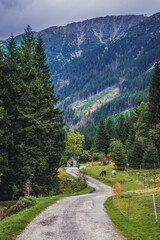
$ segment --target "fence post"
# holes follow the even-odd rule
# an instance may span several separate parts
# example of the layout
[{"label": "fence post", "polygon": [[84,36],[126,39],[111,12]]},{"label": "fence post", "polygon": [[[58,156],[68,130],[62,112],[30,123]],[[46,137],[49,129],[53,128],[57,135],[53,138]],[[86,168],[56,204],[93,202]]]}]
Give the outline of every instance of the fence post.
[{"label": "fence post", "polygon": [[129,195],[129,202],[128,215],[128,221],[130,225],[131,212],[131,200],[132,202],[131,196],[131,192]]},{"label": "fence post", "polygon": [[155,217],[157,223],[157,214],[156,210],[155,197],[153,193],[153,201],[154,205]]},{"label": "fence post", "polygon": [[120,212],[120,207],[119,202],[117,190],[116,192],[117,200],[119,212]]},{"label": "fence post", "polygon": [[154,187],[155,185],[155,175],[154,177]]}]

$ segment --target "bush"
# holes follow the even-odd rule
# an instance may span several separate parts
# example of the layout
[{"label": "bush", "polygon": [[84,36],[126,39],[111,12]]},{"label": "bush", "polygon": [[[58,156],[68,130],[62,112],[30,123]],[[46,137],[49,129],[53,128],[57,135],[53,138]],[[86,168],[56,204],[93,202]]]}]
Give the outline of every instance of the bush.
[{"label": "bush", "polygon": [[27,197],[20,198],[20,199],[17,203],[9,208],[6,215],[7,215],[7,216],[18,212],[24,209],[25,208],[32,206],[36,204],[36,198],[31,196]]},{"label": "bush", "polygon": [[78,192],[82,190],[87,187],[87,183],[85,178],[84,176],[82,177],[77,177],[79,178],[72,180],[74,179],[68,179],[67,177],[63,177],[61,181],[60,188],[61,192],[64,193],[71,193]]}]

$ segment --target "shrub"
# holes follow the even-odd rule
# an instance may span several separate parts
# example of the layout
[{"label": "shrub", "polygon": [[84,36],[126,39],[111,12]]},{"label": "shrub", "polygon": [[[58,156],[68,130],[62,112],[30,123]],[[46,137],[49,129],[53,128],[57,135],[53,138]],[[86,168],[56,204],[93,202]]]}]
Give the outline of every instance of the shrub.
[{"label": "shrub", "polygon": [[24,197],[19,199],[19,201],[17,201],[17,203],[9,208],[6,215],[10,215],[18,212],[24,209],[25,208],[32,206],[36,204],[36,198],[31,196],[27,197]]}]

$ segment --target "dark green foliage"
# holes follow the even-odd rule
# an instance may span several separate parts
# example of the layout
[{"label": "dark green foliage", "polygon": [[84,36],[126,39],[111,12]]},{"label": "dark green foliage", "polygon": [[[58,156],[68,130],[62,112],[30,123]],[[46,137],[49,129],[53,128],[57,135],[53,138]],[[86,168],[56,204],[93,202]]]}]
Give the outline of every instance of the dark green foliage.
[{"label": "dark green foliage", "polygon": [[[108,129],[108,135],[110,135],[110,130],[115,131],[111,140],[109,150],[111,153],[111,159],[115,162],[117,161],[116,165],[121,163],[121,157],[126,164],[126,156],[125,151],[127,151],[127,155],[128,161],[129,166],[133,168],[151,168],[159,166],[160,146],[160,119],[158,106],[160,101],[159,91],[156,90],[159,89],[159,85],[160,84],[156,85],[159,80],[160,74],[160,67],[158,62],[155,66],[154,73],[150,83],[149,100],[148,102],[143,102],[140,95],[138,99],[135,107],[130,115],[126,116],[121,114],[119,118],[116,118],[116,124],[113,124],[113,130],[111,124],[109,124],[110,119],[107,120],[106,129]],[[103,125],[102,119],[99,124],[101,130],[100,135],[102,140],[103,132]],[[95,144],[99,144],[97,140]],[[100,145],[102,146],[103,140]],[[98,127],[97,134],[99,130]],[[118,167],[124,169],[120,166]]]},{"label": "dark green foliage", "polygon": [[129,166],[131,167],[140,168],[140,166],[142,163],[142,159],[144,155],[145,146],[143,142],[138,140],[135,140],[133,144],[132,148],[129,149],[127,153]]},{"label": "dark green foliage", "polygon": [[83,148],[85,150],[90,150],[92,148],[93,142],[93,141],[90,135],[86,133],[82,134],[84,135],[84,139]]},{"label": "dark green foliage", "polygon": [[63,113],[60,109],[55,107],[59,97],[54,95],[54,85],[51,84],[50,77],[51,75],[47,63],[42,39],[39,35],[37,42],[29,25],[23,36],[21,47],[17,47],[15,40],[12,35],[9,40],[4,60],[0,61],[0,68],[2,63],[2,78],[0,78],[1,91],[0,94],[0,102],[2,105],[0,112],[1,129],[0,134],[1,139],[0,150],[0,165],[2,166],[0,174],[1,199],[14,199],[25,194],[26,183],[28,183],[27,190],[31,194],[36,195],[41,194],[46,195],[58,192],[59,181],[57,171],[62,152],[64,148],[64,132]]},{"label": "dark green foliage", "polygon": [[129,121],[127,117],[126,119],[122,113],[120,116],[120,118],[115,127],[115,133],[116,139],[120,140],[122,143],[126,143],[125,142],[128,137],[129,131]]},{"label": "dark green foliage", "polygon": [[155,167],[157,167],[155,168],[159,167],[159,161],[158,152],[155,146],[156,145],[151,144],[153,145],[149,145],[146,150],[142,160],[142,164],[143,168],[147,169],[151,169]]},{"label": "dark green foliage", "polygon": [[108,153],[109,143],[106,141],[108,140],[107,137],[105,126],[103,117],[101,117],[97,131],[96,138],[96,148],[98,152],[104,152],[106,154]]},{"label": "dark green foliage", "polygon": [[112,119],[109,117],[108,119],[107,117],[106,128],[106,132],[108,144],[109,147],[110,144],[112,139],[114,139],[114,131]]},{"label": "dark green foliage", "polygon": [[20,198],[20,200],[16,202],[16,204],[10,207],[8,210],[6,215],[9,216],[12,214],[14,214],[18,212],[19,212],[25,208],[27,208],[31,206],[34,206],[36,203],[36,198],[34,197],[29,196],[29,197]]},{"label": "dark green foliage", "polygon": [[125,152],[125,150],[122,143],[119,140],[118,142],[115,146],[112,153],[111,154],[112,159],[115,164],[115,166],[116,166],[118,170],[124,170],[125,166],[127,166],[127,156]]},{"label": "dark green foliage", "polygon": [[149,120],[151,125],[154,125],[160,122],[160,64],[158,61],[155,65],[154,71],[151,82],[149,88],[149,97],[148,95],[149,103]]},{"label": "dark green foliage", "polygon": [[149,130],[149,134],[150,140],[153,142],[156,147],[158,151],[159,158],[160,160],[160,123],[157,124],[152,126],[153,127]]}]

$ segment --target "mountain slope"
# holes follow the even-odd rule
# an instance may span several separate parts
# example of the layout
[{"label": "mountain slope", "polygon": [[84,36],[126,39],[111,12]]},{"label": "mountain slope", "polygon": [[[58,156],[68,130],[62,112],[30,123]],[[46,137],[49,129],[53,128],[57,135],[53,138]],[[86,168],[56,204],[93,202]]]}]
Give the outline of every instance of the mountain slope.
[{"label": "mountain slope", "polygon": [[[143,98],[147,98],[148,87],[154,64],[157,60],[160,60],[160,12],[150,17],[146,17],[142,15],[110,16],[92,19],[81,22],[69,24],[64,27],[51,27],[40,32],[44,41],[49,64],[52,74],[56,94],[60,95],[60,99],[59,106],[65,110],[65,118],[69,125],[75,125],[83,119],[86,125],[87,119],[87,114],[90,122],[98,122],[101,114],[105,117],[109,115],[117,113],[134,106],[138,94],[141,93]],[[106,98],[110,87],[116,90],[111,93],[111,97]],[[15,37],[19,43],[22,36]],[[40,33],[35,31],[35,37]],[[98,99],[102,95],[102,101]]]}]

